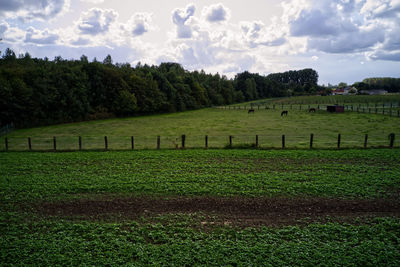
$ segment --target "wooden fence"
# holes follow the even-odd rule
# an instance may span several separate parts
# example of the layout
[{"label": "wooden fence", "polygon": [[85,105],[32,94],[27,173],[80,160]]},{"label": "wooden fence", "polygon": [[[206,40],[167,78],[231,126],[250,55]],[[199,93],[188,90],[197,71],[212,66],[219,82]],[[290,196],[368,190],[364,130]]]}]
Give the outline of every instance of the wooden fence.
[{"label": "wooden fence", "polygon": [[[309,111],[309,109],[314,108],[317,110],[327,111],[327,106],[333,105],[335,104],[271,104],[269,105],[247,105],[239,106],[241,105],[225,106],[221,106],[215,107],[219,109],[230,110],[247,110],[251,109],[256,110],[270,109],[275,110],[275,109],[286,110],[290,110]],[[377,114],[386,115],[394,117],[400,117],[400,108],[399,104],[395,103],[377,104],[368,104],[339,104],[345,107],[345,111],[351,111],[360,113]]]},{"label": "wooden fence", "polygon": [[[316,148],[363,148],[384,147],[395,148],[395,133],[379,137],[375,136],[372,137],[367,134],[363,136],[343,136],[340,134],[321,137],[312,133],[308,136],[289,136],[284,134],[279,136],[264,135],[214,136],[190,136],[182,135],[179,137],[164,137],[158,136],[145,138],[132,136],[128,137],[114,136],[110,137],[106,136],[102,137],[74,137],[68,136],[66,141],[65,137],[39,138],[33,138],[29,137],[25,138],[4,138],[4,147],[3,151],[41,151],[92,150],[111,150],[162,149],[209,148],[250,148],[273,149],[298,148],[303,149],[307,148],[311,149]],[[60,147],[59,139],[63,139]],[[397,146],[400,147],[400,142]]]}]

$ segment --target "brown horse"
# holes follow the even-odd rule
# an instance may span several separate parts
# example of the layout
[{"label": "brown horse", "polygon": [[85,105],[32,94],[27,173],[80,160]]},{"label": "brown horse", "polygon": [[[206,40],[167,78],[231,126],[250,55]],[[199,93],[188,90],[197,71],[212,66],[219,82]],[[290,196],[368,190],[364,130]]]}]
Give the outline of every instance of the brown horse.
[{"label": "brown horse", "polygon": [[281,112],[281,116],[286,115],[287,116],[288,115],[288,111],[286,110],[285,110]]},{"label": "brown horse", "polygon": [[316,112],[316,109],[315,108],[311,108],[310,107],[309,112]]},{"label": "brown horse", "polygon": [[253,113],[256,111],[252,108],[248,110],[248,114]]}]

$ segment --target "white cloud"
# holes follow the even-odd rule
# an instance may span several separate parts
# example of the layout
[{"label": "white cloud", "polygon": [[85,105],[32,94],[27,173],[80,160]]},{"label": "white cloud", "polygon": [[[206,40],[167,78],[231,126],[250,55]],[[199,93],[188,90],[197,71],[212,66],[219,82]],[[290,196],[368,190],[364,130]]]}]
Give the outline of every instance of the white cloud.
[{"label": "white cloud", "polygon": [[397,15],[397,20],[400,13],[400,1],[398,0],[366,0],[366,1],[363,7],[361,8],[360,12],[372,18],[396,18]]},{"label": "white cloud", "polygon": [[122,28],[126,30],[133,36],[140,36],[152,29],[152,24],[151,26],[152,20],[152,14],[143,12],[144,13],[136,13],[130,18],[126,24],[121,24]]},{"label": "white cloud", "polygon": [[[292,39],[299,37],[305,38],[307,45],[307,50],[322,51],[328,53],[352,53],[369,52],[368,55],[372,55],[378,48],[387,49],[387,52],[393,50],[392,46],[396,44],[396,35],[392,33],[396,28],[393,22],[397,20],[393,16],[399,16],[400,6],[400,0],[336,0],[292,0],[283,4],[284,12],[282,17],[281,24],[289,26],[289,38]],[[380,53],[383,55],[391,55],[393,53]]]},{"label": "white cloud", "polygon": [[59,39],[59,35],[57,33],[53,33],[48,30],[49,29],[42,30],[38,30],[32,27],[29,27],[26,33],[25,40],[23,40],[27,43],[32,43],[40,45],[49,44],[55,44],[58,39]]},{"label": "white cloud", "polygon": [[45,20],[50,19],[60,14],[64,11],[68,10],[70,4],[70,0],[0,0],[0,16],[3,16],[7,18],[18,18],[24,20],[31,20],[36,19]]},{"label": "white cloud", "polygon": [[177,37],[180,38],[191,38],[192,36],[192,29],[188,22],[190,18],[194,15],[195,11],[195,6],[194,4],[190,4],[184,9],[180,9],[178,8],[173,10],[172,17],[173,21],[177,28]]},{"label": "white cloud", "polygon": [[82,0],[80,1],[92,4],[100,4],[104,2],[104,0]]},{"label": "white cloud", "polygon": [[203,17],[209,22],[213,23],[214,22],[220,22],[229,20],[230,16],[230,10],[222,4],[220,2],[219,4],[211,5],[203,8],[202,13]]},{"label": "white cloud", "polygon": [[7,31],[9,27],[8,23],[4,22],[0,23],[0,34],[2,35]]},{"label": "white cloud", "polygon": [[115,21],[118,16],[118,13],[111,9],[92,8],[87,12],[83,12],[78,22],[78,28],[82,34],[95,35],[102,33],[104,33],[108,31],[111,25]]},{"label": "white cloud", "polygon": [[22,30],[16,27],[11,26],[5,21],[4,21],[0,23],[0,38],[2,38],[4,43],[15,43],[22,42],[25,36],[25,32]]},{"label": "white cloud", "polygon": [[284,36],[284,32],[274,29],[275,25],[273,24],[268,27],[266,27],[262,21],[254,21],[252,22],[241,22],[240,25],[244,41],[251,47],[254,48],[261,45],[266,46],[281,46],[286,42],[286,38]]}]

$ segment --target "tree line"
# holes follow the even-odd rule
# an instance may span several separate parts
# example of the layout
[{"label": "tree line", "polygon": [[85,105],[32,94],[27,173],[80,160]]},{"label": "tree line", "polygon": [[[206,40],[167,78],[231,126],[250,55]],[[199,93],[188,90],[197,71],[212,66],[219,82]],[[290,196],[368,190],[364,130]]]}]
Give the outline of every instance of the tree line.
[{"label": "tree line", "polygon": [[400,92],[400,78],[382,77],[378,77],[380,78],[367,78],[365,79],[361,82],[357,82],[353,84],[358,90],[385,90],[389,92],[390,93],[396,93]]},{"label": "tree line", "polygon": [[298,94],[312,94],[321,89],[317,84],[318,80],[318,73],[311,69],[272,74],[265,76],[255,73],[245,72],[237,74],[232,80],[223,75],[215,74],[208,74],[203,71],[187,71],[179,63],[162,63],[157,66],[153,66],[138,64],[134,67],[127,63],[123,64],[113,64],[112,59],[109,55],[101,62],[94,59],[91,63],[84,54],[79,60],[65,60],[59,56],[51,60],[47,58],[33,58],[27,53],[17,57],[11,49],[7,49],[0,59],[0,126],[12,123],[18,128],[114,117],[119,117],[190,110],[217,105],[224,105],[270,97],[280,97]]}]

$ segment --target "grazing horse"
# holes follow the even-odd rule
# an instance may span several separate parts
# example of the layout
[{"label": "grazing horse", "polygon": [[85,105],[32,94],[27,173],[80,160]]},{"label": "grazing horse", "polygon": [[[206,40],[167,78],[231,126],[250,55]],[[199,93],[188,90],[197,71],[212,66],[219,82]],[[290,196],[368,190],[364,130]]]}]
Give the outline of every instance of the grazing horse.
[{"label": "grazing horse", "polygon": [[281,116],[286,115],[287,116],[288,115],[288,111],[286,110],[285,110],[281,112]]},{"label": "grazing horse", "polygon": [[256,111],[252,108],[248,110],[248,114],[253,113]]},{"label": "grazing horse", "polygon": [[315,108],[311,108],[310,107],[309,112],[315,112],[317,110]]}]

